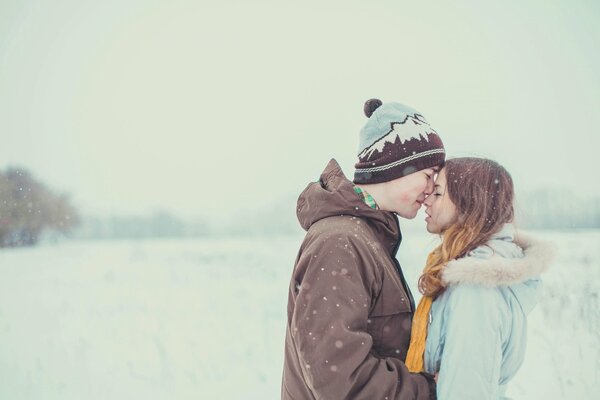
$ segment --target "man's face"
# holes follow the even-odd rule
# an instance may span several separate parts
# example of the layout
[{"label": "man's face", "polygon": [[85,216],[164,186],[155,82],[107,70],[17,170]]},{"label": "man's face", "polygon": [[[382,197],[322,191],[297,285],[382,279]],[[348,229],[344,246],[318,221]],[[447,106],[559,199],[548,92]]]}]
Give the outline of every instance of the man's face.
[{"label": "man's face", "polygon": [[391,211],[406,219],[414,219],[427,196],[433,192],[435,175],[439,169],[439,166],[418,171],[403,177],[390,181],[386,183],[386,207],[387,211]]}]

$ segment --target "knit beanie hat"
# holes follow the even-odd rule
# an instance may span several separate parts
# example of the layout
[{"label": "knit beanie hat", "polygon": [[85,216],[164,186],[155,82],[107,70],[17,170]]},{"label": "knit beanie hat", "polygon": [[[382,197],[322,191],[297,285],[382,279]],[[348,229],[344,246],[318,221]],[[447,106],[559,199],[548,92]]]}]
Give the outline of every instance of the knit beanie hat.
[{"label": "knit beanie hat", "polygon": [[445,158],[445,152],[443,144],[436,132],[419,112],[405,105],[398,103],[383,103],[378,99],[370,99],[365,104],[364,109],[365,115],[370,118],[360,132],[358,161],[355,165],[354,184],[368,184],[386,182],[405,176],[420,170],[443,165]]}]

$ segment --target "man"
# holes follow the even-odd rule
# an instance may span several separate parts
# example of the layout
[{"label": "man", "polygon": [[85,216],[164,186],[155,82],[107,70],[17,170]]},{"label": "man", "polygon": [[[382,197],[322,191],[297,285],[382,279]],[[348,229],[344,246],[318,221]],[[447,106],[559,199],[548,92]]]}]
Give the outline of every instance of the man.
[{"label": "man", "polygon": [[433,192],[433,176],[444,163],[445,153],[442,141],[420,113],[402,104],[371,99],[365,103],[365,114],[370,118],[360,133],[359,157],[353,183],[346,178],[335,160],[331,160],[318,181],[310,184],[299,197],[297,208],[298,219],[307,233],[297,257],[290,285],[282,392],[282,399],[291,400],[320,399],[372,399],[424,400],[435,399],[435,382],[430,375],[409,373],[404,363],[410,339],[411,321],[415,308],[413,299],[396,257],[401,238],[397,216],[413,219],[426,197]]}]

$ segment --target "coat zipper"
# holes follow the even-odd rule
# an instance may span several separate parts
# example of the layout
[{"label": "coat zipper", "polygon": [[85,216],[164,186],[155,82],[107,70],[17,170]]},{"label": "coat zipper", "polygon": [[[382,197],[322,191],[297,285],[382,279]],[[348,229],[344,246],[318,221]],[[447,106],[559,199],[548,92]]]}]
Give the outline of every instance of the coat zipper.
[{"label": "coat zipper", "polygon": [[396,257],[398,250],[402,240],[402,235],[399,224],[398,217],[394,216],[398,230],[399,234],[399,238],[394,247],[392,254],[392,259],[395,265],[401,281],[410,303],[410,311],[414,313],[415,309],[415,304],[413,296],[411,291],[406,281],[399,262]]}]

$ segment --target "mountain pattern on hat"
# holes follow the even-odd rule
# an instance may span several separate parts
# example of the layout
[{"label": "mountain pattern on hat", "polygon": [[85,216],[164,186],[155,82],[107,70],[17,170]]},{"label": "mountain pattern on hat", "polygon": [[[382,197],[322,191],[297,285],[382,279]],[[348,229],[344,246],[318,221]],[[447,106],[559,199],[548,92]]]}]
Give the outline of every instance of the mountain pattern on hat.
[{"label": "mountain pattern on hat", "polygon": [[401,122],[392,122],[390,131],[370,146],[362,151],[359,155],[359,160],[364,162],[369,161],[372,157],[376,158],[377,154],[386,152],[386,146],[388,146],[388,151],[393,151],[393,147],[401,146],[412,139],[429,141],[429,135],[433,134],[437,135],[437,133],[429,124],[422,115],[416,113],[408,116]]}]

